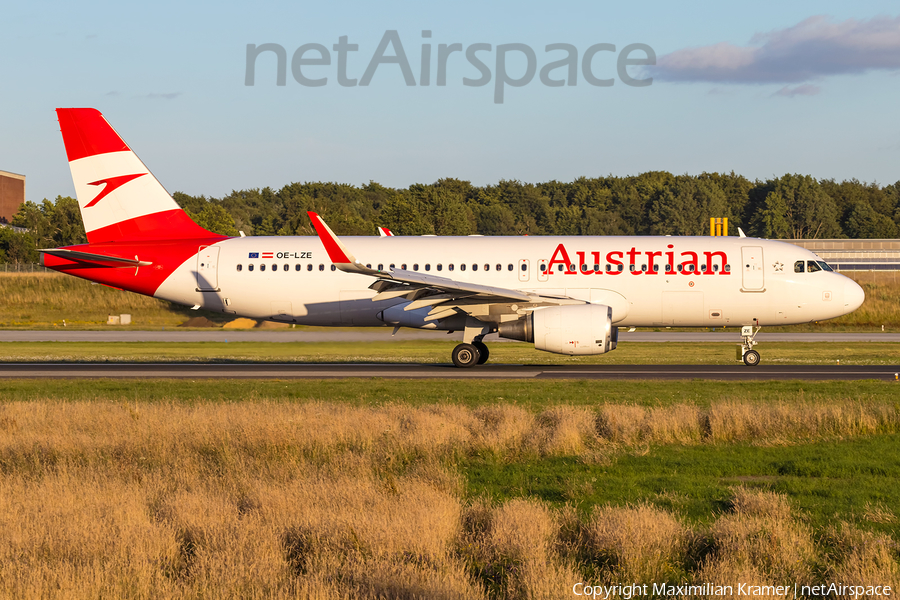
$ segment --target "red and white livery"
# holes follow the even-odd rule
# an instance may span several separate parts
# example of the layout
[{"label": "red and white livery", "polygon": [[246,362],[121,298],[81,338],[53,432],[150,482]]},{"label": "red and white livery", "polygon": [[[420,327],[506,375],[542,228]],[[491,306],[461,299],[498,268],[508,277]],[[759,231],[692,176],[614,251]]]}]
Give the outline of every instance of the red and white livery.
[{"label": "red and white livery", "polygon": [[616,349],[618,326],[743,327],[743,361],[750,366],[760,361],[753,337],[762,325],[788,325],[832,318],[854,311],[865,300],[863,290],[853,281],[833,271],[813,253],[788,243],[743,237],[419,237],[397,236],[379,227],[379,237],[337,237],[317,213],[309,213],[318,237],[227,237],[207,231],[192,221],[97,110],[82,108],[56,110],[89,243],[41,251],[45,267],[107,285],[195,307],[258,319],[322,326],[385,326],[464,331],[464,340],[451,354],[456,366],[467,367],[487,361],[489,352],[482,340],[489,333],[532,343],[538,350],[575,355],[600,354]]}]

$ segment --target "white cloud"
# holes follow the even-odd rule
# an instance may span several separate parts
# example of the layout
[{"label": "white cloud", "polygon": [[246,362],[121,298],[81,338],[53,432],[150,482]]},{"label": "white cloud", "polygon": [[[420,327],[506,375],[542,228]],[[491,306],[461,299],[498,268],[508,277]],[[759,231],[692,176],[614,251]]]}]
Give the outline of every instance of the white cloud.
[{"label": "white cloud", "polygon": [[793,87],[789,86],[785,86],[783,87],[773,94],[773,96],[793,97],[796,96],[810,96],[819,94],[822,89],[818,86],[810,84],[802,84]]},{"label": "white cloud", "polygon": [[[867,20],[850,19],[835,23],[827,16],[813,16],[792,27],[755,34],[747,46],[739,46],[726,42],[705,46],[682,49],[660,57],[656,66],[649,69],[654,78],[666,81],[730,83],[773,83],[796,84],[830,75],[863,73],[873,70],[900,70],[900,17],[877,17]],[[797,94],[810,94],[800,90]]]}]

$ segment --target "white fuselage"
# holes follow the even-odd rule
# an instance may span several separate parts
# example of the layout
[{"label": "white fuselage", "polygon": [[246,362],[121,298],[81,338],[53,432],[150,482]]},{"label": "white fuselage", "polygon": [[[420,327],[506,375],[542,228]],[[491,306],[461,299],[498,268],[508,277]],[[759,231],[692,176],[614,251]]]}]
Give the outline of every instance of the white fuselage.
[{"label": "white fuselage", "polygon": [[[791,244],[752,238],[718,237],[396,237],[350,237],[342,239],[360,262],[384,270],[394,267],[467,282],[604,304],[613,308],[613,323],[620,326],[689,326],[787,325],[833,318],[855,310],[865,298],[860,287],[849,278],[826,270],[809,271],[808,262],[822,263],[813,253]],[[224,240],[199,251],[195,259],[186,260],[159,288],[155,296],[171,301],[253,318],[326,326],[379,326],[392,323],[382,312],[407,303],[402,297],[372,302],[374,277],[335,270],[319,237],[243,237]],[[501,307],[484,306],[485,316],[501,310],[516,312],[516,305]],[[442,330],[441,322],[426,322],[421,325]]]}]

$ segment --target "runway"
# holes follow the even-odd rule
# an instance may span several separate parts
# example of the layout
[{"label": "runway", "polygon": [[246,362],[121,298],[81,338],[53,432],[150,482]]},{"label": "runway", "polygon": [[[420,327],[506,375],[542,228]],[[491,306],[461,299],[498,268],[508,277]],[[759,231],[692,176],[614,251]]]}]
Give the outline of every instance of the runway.
[{"label": "runway", "polygon": [[700,379],[736,381],[763,380],[851,380],[872,379],[895,382],[900,372],[900,365],[879,366],[785,365],[761,365],[757,367],[714,365],[540,365],[488,364],[469,369],[458,369],[449,364],[303,364],[273,363],[228,363],[206,364],[180,363],[0,363],[0,378],[174,378],[197,379],[204,378],[227,379],[269,378],[284,379],[327,378],[378,378],[401,379],[441,378],[464,379],[533,379],[666,380]]}]

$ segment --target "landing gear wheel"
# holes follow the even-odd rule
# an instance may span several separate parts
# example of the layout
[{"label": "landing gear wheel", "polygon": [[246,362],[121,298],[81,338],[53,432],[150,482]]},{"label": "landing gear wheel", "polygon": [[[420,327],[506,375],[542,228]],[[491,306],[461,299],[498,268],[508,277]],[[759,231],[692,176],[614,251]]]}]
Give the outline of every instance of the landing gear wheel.
[{"label": "landing gear wheel", "polygon": [[479,363],[480,355],[478,349],[472,344],[463,343],[456,346],[452,352],[452,360],[456,367],[463,368],[469,368]]},{"label": "landing gear wheel", "polygon": [[478,351],[480,356],[477,364],[481,365],[487,362],[489,358],[489,351],[487,345],[482,342],[475,341],[471,343]]},{"label": "landing gear wheel", "polygon": [[743,355],[743,362],[748,366],[755,366],[759,364],[760,360],[760,354],[754,350],[750,350]]}]

